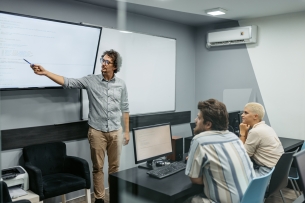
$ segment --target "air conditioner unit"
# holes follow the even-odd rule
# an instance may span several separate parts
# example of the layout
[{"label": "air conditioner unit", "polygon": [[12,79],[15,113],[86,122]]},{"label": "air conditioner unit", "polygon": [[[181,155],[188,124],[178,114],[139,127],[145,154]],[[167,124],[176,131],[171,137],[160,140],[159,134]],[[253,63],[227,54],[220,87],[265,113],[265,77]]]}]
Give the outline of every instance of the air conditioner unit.
[{"label": "air conditioner unit", "polygon": [[207,34],[207,45],[206,43],[207,48],[218,46],[232,45],[241,44],[256,43],[257,37],[257,25],[252,25],[254,26],[236,27],[231,28],[209,31]]}]

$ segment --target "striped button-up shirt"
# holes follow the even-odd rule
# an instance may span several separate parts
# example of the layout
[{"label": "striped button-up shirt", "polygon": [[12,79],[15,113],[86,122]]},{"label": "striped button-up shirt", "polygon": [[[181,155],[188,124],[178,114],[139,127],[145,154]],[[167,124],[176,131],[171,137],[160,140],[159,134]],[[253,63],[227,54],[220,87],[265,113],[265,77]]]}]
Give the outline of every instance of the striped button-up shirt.
[{"label": "striped button-up shirt", "polygon": [[204,194],[211,200],[218,203],[239,203],[252,179],[255,177],[255,173],[253,169],[253,165],[242,143],[236,135],[228,131],[208,131],[198,134],[193,138],[189,154],[185,174],[192,178],[197,178],[202,177],[204,185]]},{"label": "striped button-up shirt", "polygon": [[79,79],[65,78],[63,88],[71,88],[86,89],[88,94],[89,103],[89,107],[88,124],[93,128],[100,131],[106,132],[110,132],[121,128],[121,122],[122,112],[129,112],[128,94],[125,82],[121,79],[115,76],[109,81],[105,80],[102,74],[97,75],[90,75]]}]

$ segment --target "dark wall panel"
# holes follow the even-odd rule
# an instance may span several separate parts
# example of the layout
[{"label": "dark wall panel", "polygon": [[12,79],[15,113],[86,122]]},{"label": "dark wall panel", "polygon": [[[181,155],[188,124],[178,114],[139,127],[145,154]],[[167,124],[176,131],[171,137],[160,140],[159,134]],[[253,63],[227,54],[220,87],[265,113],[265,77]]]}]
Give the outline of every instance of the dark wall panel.
[{"label": "dark wall panel", "polygon": [[172,126],[173,125],[187,123],[189,123],[191,118],[191,112],[189,111],[185,111],[187,112],[175,112],[171,113],[155,114],[151,115],[135,116],[131,116],[130,119],[130,130],[135,127],[139,127],[152,125],[170,122]]},{"label": "dark wall panel", "polygon": [[[86,121],[81,121],[77,122],[55,125],[51,125],[25,128],[5,130],[1,131],[2,150],[6,150],[20,148],[31,145],[36,144],[52,142],[61,141],[78,140],[87,138],[88,125]],[[151,125],[169,122],[173,125],[186,123],[190,123],[191,111],[185,111],[187,112],[167,113],[138,116],[130,116],[130,130],[135,127],[138,127]]]}]

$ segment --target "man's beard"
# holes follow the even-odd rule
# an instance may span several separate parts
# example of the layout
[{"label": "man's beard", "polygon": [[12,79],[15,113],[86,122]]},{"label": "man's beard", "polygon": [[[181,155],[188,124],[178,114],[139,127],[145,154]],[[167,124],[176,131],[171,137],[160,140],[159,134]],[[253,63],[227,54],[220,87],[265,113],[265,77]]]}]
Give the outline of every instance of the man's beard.
[{"label": "man's beard", "polygon": [[202,129],[196,129],[196,127],[193,129],[194,135],[201,134],[199,133],[204,132],[204,130]]}]

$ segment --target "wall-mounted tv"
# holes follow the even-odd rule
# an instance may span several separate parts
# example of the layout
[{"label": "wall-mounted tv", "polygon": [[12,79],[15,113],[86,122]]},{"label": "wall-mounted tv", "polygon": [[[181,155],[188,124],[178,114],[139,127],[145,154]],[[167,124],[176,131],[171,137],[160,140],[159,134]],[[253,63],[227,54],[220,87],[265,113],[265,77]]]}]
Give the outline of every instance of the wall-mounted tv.
[{"label": "wall-mounted tv", "polygon": [[38,88],[57,88],[60,86],[46,77],[35,75],[29,65],[22,59],[25,59],[31,63],[36,64],[40,64],[50,71],[66,77],[79,78],[93,73],[97,56],[101,28],[59,21],[26,16],[3,12],[0,12],[0,90]]}]

